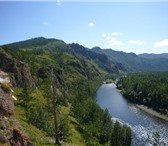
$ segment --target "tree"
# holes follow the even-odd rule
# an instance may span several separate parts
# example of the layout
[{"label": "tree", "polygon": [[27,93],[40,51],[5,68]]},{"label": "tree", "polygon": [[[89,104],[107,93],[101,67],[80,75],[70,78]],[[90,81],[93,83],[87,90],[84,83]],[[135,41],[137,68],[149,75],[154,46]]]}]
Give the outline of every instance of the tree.
[{"label": "tree", "polygon": [[59,140],[58,124],[57,119],[57,108],[56,110],[57,103],[56,88],[56,84],[54,80],[53,69],[51,69],[51,85],[52,99],[53,109],[54,123],[55,137],[55,144],[59,144],[60,145],[61,144]]},{"label": "tree", "polygon": [[121,146],[121,126],[119,122],[117,120],[114,125],[113,131],[111,137],[111,146]]},{"label": "tree", "polygon": [[124,144],[122,145],[126,146],[130,146],[131,145],[132,137],[132,133],[130,128],[126,126],[122,127],[125,129],[125,133]]},{"label": "tree", "polygon": [[105,144],[108,142],[109,142],[111,134],[112,134],[112,122],[111,117],[107,109],[105,109],[103,116],[101,130],[100,139],[99,137],[99,142],[104,145]]}]

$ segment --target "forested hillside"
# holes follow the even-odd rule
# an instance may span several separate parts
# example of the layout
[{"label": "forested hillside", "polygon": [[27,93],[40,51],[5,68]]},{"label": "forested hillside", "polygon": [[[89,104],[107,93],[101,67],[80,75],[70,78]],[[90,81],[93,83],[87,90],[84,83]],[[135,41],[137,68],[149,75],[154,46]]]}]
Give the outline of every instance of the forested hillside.
[{"label": "forested hillside", "polygon": [[[131,129],[118,123],[113,123],[107,110],[103,112],[93,99],[98,88],[105,79],[110,76],[111,78],[121,70],[122,68],[110,60],[104,55],[92,51],[82,46],[75,44],[70,45],[60,40],[39,38],[29,40],[5,45],[0,50],[0,55],[4,57],[0,57],[0,69],[7,72],[12,80],[14,88],[14,93],[18,100],[16,103],[16,117],[30,137],[34,144],[44,145],[53,144],[53,140],[55,136],[56,143],[70,143],[74,145],[89,145],[93,146],[104,145],[130,145],[131,141]],[[5,63],[10,61],[10,63]],[[30,79],[26,81],[25,79]]]},{"label": "forested hillside", "polygon": [[94,47],[96,48],[92,48],[92,50],[98,53],[107,55],[109,59],[115,62],[122,64],[122,65],[127,71],[128,72],[135,72],[158,71],[168,71],[168,61],[167,54],[153,55],[152,56],[154,57],[149,56],[152,58],[146,57],[142,57],[145,55],[137,55],[134,53],[126,53],[121,51],[117,51],[110,49],[102,49],[98,47]]},{"label": "forested hillside", "polygon": [[158,73],[142,73],[130,75],[126,77],[122,77],[118,83],[117,85],[119,89],[121,89],[124,96],[125,97],[131,101],[138,104],[142,104],[151,108],[161,113],[168,115],[168,73],[166,72],[160,72]]}]

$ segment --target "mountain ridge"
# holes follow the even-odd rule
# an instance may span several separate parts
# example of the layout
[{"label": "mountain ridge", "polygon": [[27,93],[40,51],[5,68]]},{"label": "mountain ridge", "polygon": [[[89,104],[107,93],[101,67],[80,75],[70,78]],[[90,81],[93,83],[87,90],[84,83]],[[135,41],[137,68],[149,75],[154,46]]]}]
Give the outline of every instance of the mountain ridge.
[{"label": "mountain ridge", "polygon": [[[144,55],[137,55],[134,53],[127,53],[120,51],[115,51],[111,49],[102,49],[99,47],[96,47],[92,48],[92,50],[98,53],[107,55],[109,59],[114,60],[112,61],[118,62],[124,65],[127,71],[130,72],[130,71],[133,72],[150,71],[168,71],[168,67],[167,62],[168,62],[168,58],[162,58],[158,57],[154,58],[146,58],[142,56]],[[162,55],[166,55],[168,54],[164,54]]]},{"label": "mountain ridge", "polygon": [[[117,51],[110,49],[102,49],[99,47],[95,47],[90,49],[76,43],[67,44],[63,41],[58,39],[54,39],[54,38],[47,39],[43,37],[38,37],[31,39],[27,40],[4,45],[6,48],[6,46],[13,49],[21,50],[23,51],[29,49],[27,48],[31,48],[30,51],[35,50],[36,50],[37,55],[38,54],[46,52],[51,52],[55,51],[60,52],[65,52],[69,53],[73,55],[77,55],[80,59],[80,57],[87,59],[91,59],[95,61],[99,64],[99,67],[103,67],[106,71],[115,72],[119,72],[116,70],[119,70],[131,72],[152,71],[167,71],[168,69],[167,60],[168,62],[168,53],[156,54],[150,54],[146,53],[137,55],[134,53],[126,53],[122,51]],[[94,54],[93,52],[97,53],[99,54]]]},{"label": "mountain ridge", "polygon": [[168,58],[168,53],[162,53],[158,54],[150,53],[145,53],[137,55],[142,58],[154,59],[159,58]]}]

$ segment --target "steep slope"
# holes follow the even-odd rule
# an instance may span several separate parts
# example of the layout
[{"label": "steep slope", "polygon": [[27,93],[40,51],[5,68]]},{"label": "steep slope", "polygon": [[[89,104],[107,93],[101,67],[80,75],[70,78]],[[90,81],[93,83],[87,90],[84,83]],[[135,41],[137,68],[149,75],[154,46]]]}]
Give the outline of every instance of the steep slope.
[{"label": "steep slope", "polygon": [[[21,87],[15,88],[15,94],[18,98],[17,105],[17,115],[22,124],[23,128],[28,132],[30,137],[35,144],[46,143],[54,143],[53,138],[56,130],[53,129],[55,112],[59,113],[57,119],[58,130],[57,133],[63,133],[63,141],[65,142],[71,139],[75,143],[75,138],[74,133],[78,133],[78,137],[82,137],[83,145],[97,145],[104,144],[109,142],[109,138],[112,132],[112,123],[109,114],[102,111],[98,105],[93,100],[93,98],[97,89],[108,74],[114,73],[118,73],[118,69],[116,65],[107,58],[106,55],[102,55],[94,52],[84,47],[79,47],[80,45],[73,44],[69,45],[61,41],[53,39],[36,38],[30,40],[24,41],[3,46],[2,51],[2,55],[6,59],[7,57],[7,62],[12,62],[10,67],[15,67],[16,63],[26,65],[29,70],[27,70],[28,74],[22,74],[25,78],[30,77],[36,85],[35,91],[29,88],[31,82],[26,81],[29,86],[25,84]],[[43,137],[41,138],[33,131],[32,125],[41,131],[45,132],[47,136],[51,137],[50,141]],[[14,72],[6,67],[5,63],[1,63],[0,66],[3,70],[7,70],[10,74],[14,73],[16,76],[22,71],[22,67],[18,69],[18,72]],[[104,126],[108,126],[108,132],[102,130]],[[107,122],[107,125],[102,123],[102,119]],[[50,92],[52,88],[55,92]],[[62,139],[59,134],[58,138]],[[88,127],[96,127],[93,129]],[[89,133],[95,133],[92,135]]]},{"label": "steep slope", "polygon": [[107,55],[109,58],[116,62],[118,62],[125,66],[125,67],[128,72],[133,71],[137,72],[142,71],[167,71],[168,69],[168,63],[167,65],[168,59],[166,58],[153,58],[151,59],[139,57],[139,56],[133,53],[127,53],[119,51],[115,51],[111,49],[102,49],[98,47],[94,47],[96,48],[92,48],[92,51],[94,51],[98,53]]},{"label": "steep slope", "polygon": [[92,60],[98,64],[100,68],[102,68],[108,72],[113,73],[118,73],[118,66],[115,64],[110,60],[109,60],[107,56],[103,54],[96,53],[87,48],[86,48],[81,45],[73,43],[74,44],[70,44],[70,46],[73,50],[74,55],[87,59],[91,59]]},{"label": "steep slope", "polygon": [[4,50],[5,49],[0,48],[0,69],[10,73],[11,74],[11,78],[13,86],[17,86],[21,87],[25,85],[23,84],[27,84],[31,87],[30,88],[34,89],[35,87],[35,83],[31,75],[30,69],[28,65],[22,62],[15,59]]},{"label": "steep slope", "polygon": [[7,73],[0,71],[0,144],[1,146],[5,145],[12,146],[33,146],[32,142],[31,141],[27,135],[23,132],[19,123],[13,116],[14,114],[14,98],[16,101],[16,98],[12,95],[13,93],[13,91],[12,91],[9,77]]}]

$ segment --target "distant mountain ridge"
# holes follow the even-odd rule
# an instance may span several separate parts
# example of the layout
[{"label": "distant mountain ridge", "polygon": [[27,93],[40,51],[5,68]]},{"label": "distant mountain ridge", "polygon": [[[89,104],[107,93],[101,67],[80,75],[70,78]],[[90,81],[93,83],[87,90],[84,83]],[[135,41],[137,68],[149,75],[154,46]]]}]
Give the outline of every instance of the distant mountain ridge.
[{"label": "distant mountain ridge", "polygon": [[6,46],[13,49],[13,53],[15,53],[14,49],[15,50],[27,51],[31,52],[32,51],[37,54],[41,54],[45,52],[66,52],[72,55],[85,60],[93,60],[99,67],[108,72],[115,73],[119,72],[119,70],[130,72],[152,71],[168,71],[168,53],[160,54],[149,54],[145,53],[143,54],[137,55],[134,53],[126,53],[122,51],[117,51],[110,49],[102,49],[99,47],[95,47],[91,49],[85,47],[79,44],[75,43],[70,44],[66,44],[64,41],[56,39],[47,39],[43,37],[37,37],[39,38],[35,38],[19,42],[8,44],[4,46]]},{"label": "distant mountain ridge", "polygon": [[102,49],[99,47],[95,47],[91,50],[94,51],[98,53],[107,55],[109,58],[115,62],[117,62],[121,63],[125,67],[128,72],[133,71],[133,72],[148,71],[168,71],[168,54],[164,53],[166,54],[153,55],[145,54],[137,55],[133,53],[127,53],[120,51],[115,51],[111,49]]},{"label": "distant mountain ridge", "polygon": [[154,59],[159,58],[168,58],[168,53],[156,54],[150,53],[152,54],[145,53],[137,55],[142,58]]}]

